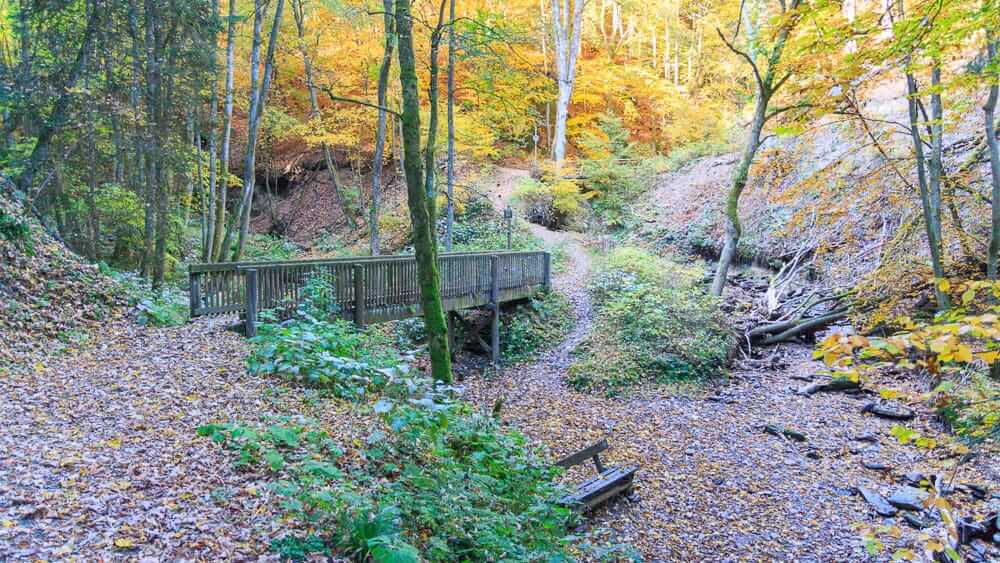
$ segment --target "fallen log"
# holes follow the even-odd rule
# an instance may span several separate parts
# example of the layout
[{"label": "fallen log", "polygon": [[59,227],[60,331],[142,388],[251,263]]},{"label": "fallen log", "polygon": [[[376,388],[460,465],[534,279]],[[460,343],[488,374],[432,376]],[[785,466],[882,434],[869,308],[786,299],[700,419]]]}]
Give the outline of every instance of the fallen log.
[{"label": "fallen log", "polygon": [[860,389],[860,383],[843,377],[833,379],[829,381],[820,383],[814,383],[801,387],[796,394],[805,395],[812,395],[818,392],[825,392],[844,391]]},{"label": "fallen log", "polygon": [[914,418],[915,413],[911,410],[901,406],[896,406],[874,402],[870,402],[863,407],[862,413],[870,413],[880,417],[895,420],[909,420]]},{"label": "fallen log", "polygon": [[766,346],[780,343],[788,341],[800,336],[814,333],[825,328],[832,323],[847,316],[848,309],[844,308],[810,319],[806,319],[787,329],[782,332],[770,336],[763,340],[760,344]]},{"label": "fallen log", "polygon": [[803,433],[791,428],[777,425],[775,424],[768,424],[763,427],[764,432],[780,437],[791,439],[799,442],[803,442],[807,441],[807,436]]}]

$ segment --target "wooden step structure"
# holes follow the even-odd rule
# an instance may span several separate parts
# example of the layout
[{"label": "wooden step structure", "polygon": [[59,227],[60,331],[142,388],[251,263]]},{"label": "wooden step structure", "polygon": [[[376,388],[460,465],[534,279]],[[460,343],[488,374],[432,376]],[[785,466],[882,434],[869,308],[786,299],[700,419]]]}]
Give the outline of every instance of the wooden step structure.
[{"label": "wooden step structure", "polygon": [[631,491],[637,467],[615,468],[606,468],[600,460],[600,454],[610,448],[606,438],[580,451],[560,459],[554,464],[567,469],[592,459],[598,476],[578,485],[575,491],[562,499],[560,503],[587,511],[596,507],[617,495]]},{"label": "wooden step structure", "polygon": [[[359,325],[409,318],[422,315],[415,259],[413,255],[372,256],[312,260],[194,264],[189,267],[190,317],[239,314],[245,318],[245,333],[254,336],[260,311],[271,310],[280,318],[288,318],[301,302],[306,284],[311,277],[321,275],[330,280],[333,290],[333,300],[341,317],[352,320]],[[551,255],[542,251],[518,252],[487,252],[441,253],[438,257],[441,296],[445,310],[449,312],[475,307],[490,307],[494,312],[492,352],[495,362],[498,356],[499,304],[528,298],[551,284]]]}]

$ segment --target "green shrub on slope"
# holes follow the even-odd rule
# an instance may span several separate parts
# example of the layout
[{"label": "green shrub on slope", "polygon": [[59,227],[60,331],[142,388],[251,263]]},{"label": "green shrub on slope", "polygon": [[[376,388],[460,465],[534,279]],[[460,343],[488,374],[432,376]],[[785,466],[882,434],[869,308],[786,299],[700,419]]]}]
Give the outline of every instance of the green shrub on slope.
[{"label": "green shrub on slope", "polygon": [[735,339],[713,300],[694,284],[700,273],[634,248],[615,250],[600,266],[589,288],[597,309],[594,327],[569,373],[570,383],[580,389],[601,389],[613,393],[631,385],[706,378],[722,375]]}]

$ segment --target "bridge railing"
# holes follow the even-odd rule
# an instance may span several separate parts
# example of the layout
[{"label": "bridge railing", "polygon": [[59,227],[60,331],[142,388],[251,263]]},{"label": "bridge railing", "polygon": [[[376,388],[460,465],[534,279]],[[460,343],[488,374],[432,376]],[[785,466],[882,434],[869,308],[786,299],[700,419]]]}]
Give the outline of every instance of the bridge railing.
[{"label": "bridge railing", "polygon": [[[314,260],[196,264],[189,266],[191,317],[243,313],[248,317],[248,330],[258,311],[273,310],[281,317],[291,314],[302,300],[305,285],[312,276],[320,275],[331,281],[333,298],[342,316],[361,324],[410,317],[420,313],[420,298],[415,258],[412,254],[374,257],[356,257]],[[443,253],[438,256],[441,295],[447,311],[489,304],[494,286],[500,302],[525,297],[540,286],[548,286],[551,278],[550,254],[539,252],[487,252]]]}]

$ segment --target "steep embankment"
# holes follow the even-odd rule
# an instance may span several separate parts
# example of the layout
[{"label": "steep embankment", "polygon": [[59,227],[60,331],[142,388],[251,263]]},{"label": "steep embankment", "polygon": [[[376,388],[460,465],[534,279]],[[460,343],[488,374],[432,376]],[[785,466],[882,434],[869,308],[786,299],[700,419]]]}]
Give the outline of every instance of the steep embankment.
[{"label": "steep embankment", "polygon": [[[930,275],[911,140],[903,125],[906,121],[905,83],[887,81],[864,92],[858,109],[866,120],[827,117],[796,136],[770,137],[760,150],[739,209],[744,228],[740,251],[742,260],[779,261],[805,249],[814,255],[814,271],[828,285],[848,287],[865,281],[861,296],[869,301],[890,297],[883,310],[872,309],[861,322],[873,325],[893,312],[900,312],[929,291]],[[943,219],[947,261],[952,276],[981,268],[989,237],[988,166],[978,102],[969,99],[969,111],[945,113],[947,125],[944,141],[945,181]],[[648,200],[639,207],[646,221],[638,236],[661,245],[712,256],[718,252],[723,230],[723,203],[738,153],[699,159],[660,177]]]},{"label": "steep embankment", "polygon": [[97,267],[86,263],[45,231],[24,206],[0,187],[0,366],[20,360],[22,355],[33,350],[65,346],[100,324],[109,322],[123,313],[123,303],[112,280],[100,274]]}]

